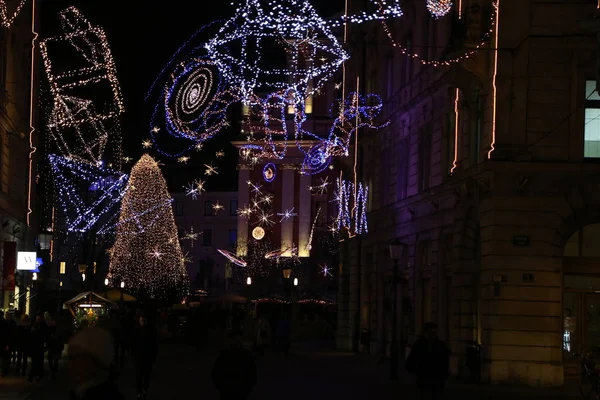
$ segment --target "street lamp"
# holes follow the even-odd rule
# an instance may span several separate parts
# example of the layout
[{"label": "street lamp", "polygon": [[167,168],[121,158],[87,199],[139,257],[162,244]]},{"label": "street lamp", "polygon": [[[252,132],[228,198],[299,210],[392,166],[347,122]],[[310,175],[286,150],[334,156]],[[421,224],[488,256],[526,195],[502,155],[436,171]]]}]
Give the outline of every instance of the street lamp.
[{"label": "street lamp", "polygon": [[86,274],[84,273],[82,273],[82,281],[85,281],[86,279]]},{"label": "street lamp", "polygon": [[294,286],[298,286],[299,282],[298,278],[294,278],[294,283],[293,281]]},{"label": "street lamp", "polygon": [[[391,351],[390,360],[390,380],[398,380],[399,358],[399,349],[397,337],[397,304],[398,300],[397,291],[398,276],[399,262],[402,258],[405,250],[405,245],[397,240],[389,244],[390,258],[394,261],[393,278],[393,296],[392,333],[390,353]],[[402,308],[401,311],[403,313]]]},{"label": "street lamp", "polygon": [[50,232],[43,232],[38,235],[38,239],[40,250],[50,250],[53,237],[53,234]]},{"label": "street lamp", "polygon": [[120,286],[122,290],[125,286],[125,285],[124,281],[121,281]]},{"label": "street lamp", "polygon": [[32,276],[32,280],[35,281],[37,280],[38,276],[36,272],[33,272]]},{"label": "street lamp", "polygon": [[252,280],[250,276],[248,276],[246,280],[246,283],[249,287],[252,283]]},{"label": "street lamp", "polygon": [[282,270],[283,276],[286,279],[290,279],[292,271],[292,268],[288,266],[284,266]]},{"label": "street lamp", "polygon": [[104,283],[105,286],[108,286],[109,284],[109,279],[107,278],[105,278]]}]

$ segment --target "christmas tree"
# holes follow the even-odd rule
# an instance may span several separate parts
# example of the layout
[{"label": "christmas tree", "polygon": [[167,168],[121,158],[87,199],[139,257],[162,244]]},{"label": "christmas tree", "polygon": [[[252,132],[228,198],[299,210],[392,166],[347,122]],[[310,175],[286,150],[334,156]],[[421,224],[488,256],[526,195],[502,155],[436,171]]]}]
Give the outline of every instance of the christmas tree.
[{"label": "christmas tree", "polygon": [[156,161],[148,155],[144,155],[132,168],[127,190],[122,201],[115,243],[110,252],[109,279],[113,286],[119,287],[122,281],[126,289],[137,294],[139,298],[161,301],[173,301],[187,294],[189,286],[189,280],[185,266],[185,260],[180,246],[171,204],[172,200],[169,194],[165,180]]}]

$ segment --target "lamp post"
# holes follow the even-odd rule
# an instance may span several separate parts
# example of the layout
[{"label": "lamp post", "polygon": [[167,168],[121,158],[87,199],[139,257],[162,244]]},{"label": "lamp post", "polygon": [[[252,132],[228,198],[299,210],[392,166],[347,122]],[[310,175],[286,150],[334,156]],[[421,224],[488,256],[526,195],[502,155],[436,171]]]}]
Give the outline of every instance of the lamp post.
[{"label": "lamp post", "polygon": [[389,244],[390,256],[394,263],[393,274],[393,280],[392,284],[393,286],[392,329],[391,336],[392,334],[390,353],[390,380],[398,380],[399,358],[399,349],[397,337],[397,302],[398,304],[397,288],[399,271],[399,262],[402,258],[405,249],[405,245],[397,240]]}]

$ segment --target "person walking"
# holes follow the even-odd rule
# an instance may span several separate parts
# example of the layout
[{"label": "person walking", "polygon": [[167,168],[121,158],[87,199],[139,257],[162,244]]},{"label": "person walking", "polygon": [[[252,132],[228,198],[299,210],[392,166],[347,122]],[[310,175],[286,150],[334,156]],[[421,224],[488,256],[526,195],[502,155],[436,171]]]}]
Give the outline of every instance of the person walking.
[{"label": "person walking", "polygon": [[26,376],[28,362],[28,358],[30,353],[30,331],[31,329],[29,316],[25,313],[21,318],[20,324],[17,328],[17,337],[16,348],[17,352],[16,361],[16,372],[17,376]]},{"label": "person walking", "polygon": [[271,326],[268,319],[265,317],[260,317],[257,326],[256,347],[261,357],[264,356],[265,351],[271,343]]},{"label": "person walking", "polygon": [[47,321],[49,321],[48,329],[47,344],[47,354],[48,362],[51,373],[52,380],[55,381],[57,376],[59,360],[60,360],[64,348],[64,344],[63,339],[59,330],[56,320],[51,317],[49,317]]},{"label": "person walking", "polygon": [[8,376],[9,374],[10,366],[12,354],[16,347],[17,335],[17,327],[16,323],[13,318],[13,313],[7,312],[4,317],[5,317],[4,323],[2,328],[4,332],[4,349],[2,357],[2,376]]},{"label": "person walking", "polygon": [[115,382],[112,366],[114,349],[110,332],[100,327],[90,327],[76,333],[69,341],[67,359],[67,369],[69,381],[71,398],[73,400],[126,400],[120,392]]},{"label": "person walking", "polygon": [[135,365],[138,395],[137,399],[146,399],[148,390],[150,385],[150,380],[153,367],[156,360],[158,347],[157,332],[153,327],[149,325],[146,316],[140,316],[138,320],[138,325],[135,329],[132,338],[132,349]]},{"label": "person walking", "polygon": [[41,313],[38,313],[31,330],[30,337],[30,354],[32,367],[31,368],[28,379],[30,382],[34,380],[39,381],[44,377],[44,358],[45,346],[47,339],[47,328]]},{"label": "person walking", "polygon": [[286,357],[288,356],[291,343],[291,325],[288,314],[284,312],[281,317],[277,322],[276,329],[276,345],[277,351],[281,353]]},{"label": "person walking", "polygon": [[241,332],[236,330],[230,333],[228,346],[221,352],[216,360],[211,374],[213,382],[220,394],[220,400],[244,400],[248,399],[257,381],[257,367],[252,353],[242,346]]},{"label": "person walking", "polygon": [[445,387],[446,381],[449,375],[449,358],[450,354],[449,350],[444,342],[438,339],[437,334],[437,324],[430,322],[424,324],[422,334],[413,346],[406,362],[406,368],[409,373],[416,375],[417,379],[418,395],[420,400],[430,399],[434,400],[438,400],[442,398]]}]

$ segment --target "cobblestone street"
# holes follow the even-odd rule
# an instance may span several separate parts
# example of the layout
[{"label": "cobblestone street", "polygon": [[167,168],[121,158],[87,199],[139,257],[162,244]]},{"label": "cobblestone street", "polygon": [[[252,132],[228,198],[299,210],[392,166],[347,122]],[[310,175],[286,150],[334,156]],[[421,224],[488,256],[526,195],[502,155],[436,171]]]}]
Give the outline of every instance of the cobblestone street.
[{"label": "cobblestone street", "polygon": [[[257,361],[259,369],[259,379],[251,400],[279,400],[283,397],[288,400],[324,399],[397,399],[400,393],[404,399],[416,398],[411,377],[403,375],[399,381],[391,383],[387,380],[388,374],[388,364],[378,364],[369,356],[357,356],[346,353],[312,350],[297,347],[287,360],[269,353]],[[177,343],[166,343],[161,346],[158,363],[154,371],[149,400],[185,399],[218,399],[218,395],[211,381],[210,372],[217,353],[216,346],[204,350]],[[477,399],[567,399],[581,398],[576,393],[550,389],[545,390],[491,386],[474,386],[451,383],[446,394],[446,398]],[[46,381],[36,384],[26,384],[23,380],[3,379],[0,385],[0,400],[49,400],[68,399],[68,391],[65,377],[62,373],[57,383]],[[119,378],[119,384],[127,399],[135,399],[135,378],[132,365],[128,361]]]}]

